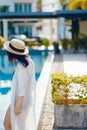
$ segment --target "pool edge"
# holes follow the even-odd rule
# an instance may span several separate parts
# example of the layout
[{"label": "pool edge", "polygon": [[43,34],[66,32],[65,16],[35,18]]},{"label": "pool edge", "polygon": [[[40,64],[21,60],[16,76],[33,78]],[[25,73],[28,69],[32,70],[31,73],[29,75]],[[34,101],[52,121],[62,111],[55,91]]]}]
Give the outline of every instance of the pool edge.
[{"label": "pool edge", "polygon": [[45,62],[43,67],[39,78],[36,85],[36,130],[38,130],[38,127],[40,119],[42,109],[44,100],[46,93],[49,81],[50,77],[50,74],[52,66],[54,59],[54,54],[52,54],[48,56],[46,61]]}]

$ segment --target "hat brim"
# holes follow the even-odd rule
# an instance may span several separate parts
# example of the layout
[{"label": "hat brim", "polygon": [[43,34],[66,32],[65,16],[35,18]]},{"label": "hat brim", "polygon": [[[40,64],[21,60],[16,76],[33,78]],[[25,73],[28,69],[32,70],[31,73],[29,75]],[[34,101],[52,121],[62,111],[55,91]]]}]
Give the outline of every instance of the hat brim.
[{"label": "hat brim", "polygon": [[27,47],[26,46],[24,52],[18,52],[14,50],[9,47],[10,41],[6,41],[4,44],[4,49],[11,53],[19,55],[25,55],[29,53],[29,51]]}]

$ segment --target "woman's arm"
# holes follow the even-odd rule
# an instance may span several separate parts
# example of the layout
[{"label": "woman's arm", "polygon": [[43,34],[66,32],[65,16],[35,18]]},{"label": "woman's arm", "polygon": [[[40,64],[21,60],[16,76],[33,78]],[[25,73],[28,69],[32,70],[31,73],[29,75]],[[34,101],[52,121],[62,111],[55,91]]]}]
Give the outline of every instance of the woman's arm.
[{"label": "woman's arm", "polygon": [[21,112],[21,107],[24,96],[19,96],[15,106],[14,111],[15,115],[19,115]]}]

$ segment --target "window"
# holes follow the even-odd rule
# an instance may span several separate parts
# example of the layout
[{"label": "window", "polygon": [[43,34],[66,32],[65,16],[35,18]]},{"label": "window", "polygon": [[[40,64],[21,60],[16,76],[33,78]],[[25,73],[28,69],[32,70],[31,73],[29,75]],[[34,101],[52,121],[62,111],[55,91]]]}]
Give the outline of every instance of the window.
[{"label": "window", "polygon": [[31,4],[28,4],[27,9],[28,12],[31,12]]},{"label": "window", "polygon": [[24,12],[31,12],[31,4],[24,4]]},{"label": "window", "polygon": [[27,12],[27,4],[24,4],[24,12]]},{"label": "window", "polygon": [[24,34],[29,37],[33,36],[32,35],[32,27],[30,26],[19,26],[18,29],[18,34]]},{"label": "window", "polygon": [[15,12],[22,12],[22,4],[15,4]]},{"label": "window", "polygon": [[32,4],[30,3],[16,3],[15,6],[15,12],[31,12],[32,10]]}]

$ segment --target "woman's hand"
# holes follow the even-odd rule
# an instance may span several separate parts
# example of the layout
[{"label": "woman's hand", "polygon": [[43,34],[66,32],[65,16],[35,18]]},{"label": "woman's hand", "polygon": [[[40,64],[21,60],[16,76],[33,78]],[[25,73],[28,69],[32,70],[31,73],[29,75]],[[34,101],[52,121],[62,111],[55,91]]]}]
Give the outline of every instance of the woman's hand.
[{"label": "woman's hand", "polygon": [[19,115],[21,113],[21,109],[19,105],[17,104],[19,103],[16,103],[14,111],[15,115]]},{"label": "woman's hand", "polygon": [[20,98],[19,96],[15,106],[14,111],[15,115],[19,115],[21,112],[21,107],[22,101],[24,97],[22,96],[20,96]]}]

